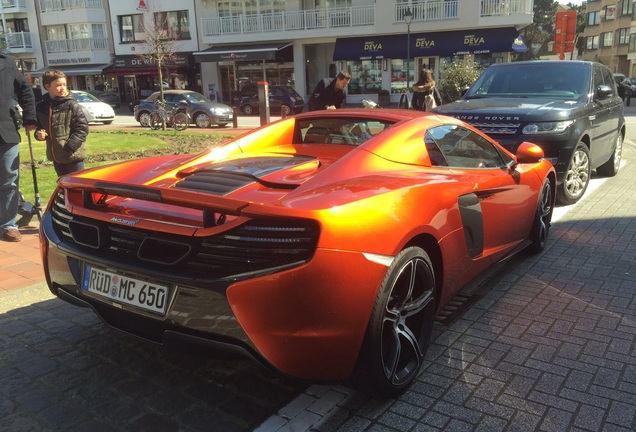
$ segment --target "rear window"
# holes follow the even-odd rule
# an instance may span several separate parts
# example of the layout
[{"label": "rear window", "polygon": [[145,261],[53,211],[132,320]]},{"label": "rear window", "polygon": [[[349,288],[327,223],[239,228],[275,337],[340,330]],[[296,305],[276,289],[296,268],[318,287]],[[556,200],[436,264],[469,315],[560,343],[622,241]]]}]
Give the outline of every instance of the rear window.
[{"label": "rear window", "polygon": [[317,118],[298,120],[296,124],[296,130],[294,142],[306,144],[335,144],[358,145],[380,133],[393,124],[393,122],[351,117],[353,118]]}]

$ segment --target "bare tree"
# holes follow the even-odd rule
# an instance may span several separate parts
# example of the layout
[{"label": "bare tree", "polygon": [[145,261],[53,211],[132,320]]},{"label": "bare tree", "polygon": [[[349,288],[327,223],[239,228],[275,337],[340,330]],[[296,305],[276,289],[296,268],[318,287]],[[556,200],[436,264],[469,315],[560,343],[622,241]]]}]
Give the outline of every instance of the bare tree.
[{"label": "bare tree", "polygon": [[[138,52],[137,56],[149,64],[155,64],[157,68],[157,73],[159,81],[160,100],[164,104],[163,72],[163,68],[172,65],[176,57],[176,42],[177,38],[171,32],[166,13],[158,12],[146,12],[142,21],[142,30],[145,35],[146,39],[137,45]],[[163,128],[165,131],[166,126],[164,121]]]}]

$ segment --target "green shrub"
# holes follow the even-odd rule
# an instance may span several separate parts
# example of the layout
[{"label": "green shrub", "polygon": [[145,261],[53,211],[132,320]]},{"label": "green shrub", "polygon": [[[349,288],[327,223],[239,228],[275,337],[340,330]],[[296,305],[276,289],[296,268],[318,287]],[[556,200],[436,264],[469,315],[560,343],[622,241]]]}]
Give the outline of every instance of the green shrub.
[{"label": "green shrub", "polygon": [[439,89],[442,100],[446,103],[452,102],[460,98],[462,88],[472,85],[475,80],[479,77],[484,68],[476,64],[469,58],[462,59],[455,57],[451,63],[447,64],[443,70]]}]

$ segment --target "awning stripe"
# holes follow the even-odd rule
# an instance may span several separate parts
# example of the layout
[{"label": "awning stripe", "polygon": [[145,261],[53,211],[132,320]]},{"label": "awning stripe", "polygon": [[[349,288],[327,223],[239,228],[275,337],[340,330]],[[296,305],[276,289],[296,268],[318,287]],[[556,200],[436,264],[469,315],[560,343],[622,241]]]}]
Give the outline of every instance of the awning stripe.
[{"label": "awning stripe", "polygon": [[29,73],[33,76],[41,76],[46,70],[53,69],[59,70],[63,72],[66,76],[75,75],[93,75],[102,74],[104,69],[110,66],[110,64],[100,64],[102,65],[64,66],[48,66]]},{"label": "awning stripe", "polygon": [[[473,29],[443,32],[415,33],[410,34],[410,58],[429,56],[448,56],[473,53],[511,52],[514,39],[518,36],[518,31],[513,27],[501,28]],[[333,57],[335,61],[349,60],[363,60],[387,58],[403,59],[407,57],[407,41],[409,37],[405,34],[398,35],[370,36],[350,38],[337,38]]]},{"label": "awning stripe", "polygon": [[229,61],[258,60],[271,60],[275,58],[277,52],[286,48],[293,44],[285,41],[284,43],[270,44],[241,45],[239,46],[225,46],[210,48],[203,51],[193,53],[196,63],[207,62]]}]

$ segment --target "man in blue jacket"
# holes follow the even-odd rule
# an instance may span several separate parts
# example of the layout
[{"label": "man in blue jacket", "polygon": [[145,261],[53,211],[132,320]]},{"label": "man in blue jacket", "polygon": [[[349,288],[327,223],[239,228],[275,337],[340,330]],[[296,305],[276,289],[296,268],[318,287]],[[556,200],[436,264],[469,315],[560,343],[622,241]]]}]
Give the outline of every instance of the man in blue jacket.
[{"label": "man in blue jacket", "polygon": [[22,109],[23,124],[28,134],[35,129],[35,98],[30,84],[24,75],[19,71],[13,58],[0,52],[0,233],[5,241],[17,242],[22,239],[16,223],[19,201],[19,168],[20,164],[19,151],[20,135],[18,131],[18,126],[15,120],[16,113],[12,106],[13,95],[17,96],[18,102]]}]

